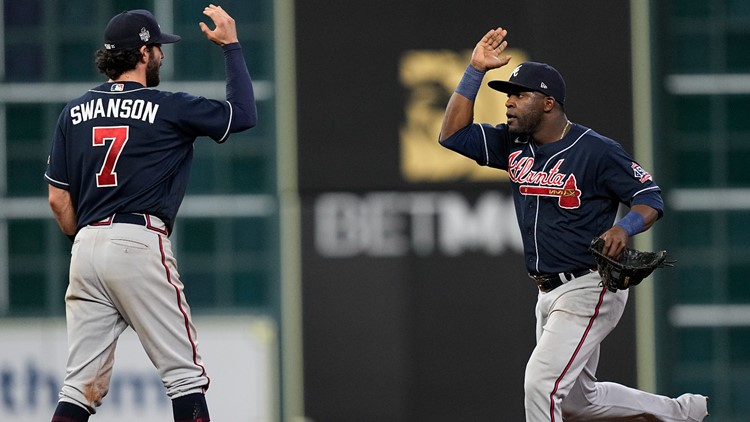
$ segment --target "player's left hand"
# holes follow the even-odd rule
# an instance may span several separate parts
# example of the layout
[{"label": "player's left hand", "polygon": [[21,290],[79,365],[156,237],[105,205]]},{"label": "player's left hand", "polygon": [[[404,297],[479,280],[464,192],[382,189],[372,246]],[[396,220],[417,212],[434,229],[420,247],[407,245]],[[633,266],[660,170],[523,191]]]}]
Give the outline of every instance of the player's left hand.
[{"label": "player's left hand", "polygon": [[500,56],[506,48],[508,44],[505,39],[508,31],[500,27],[487,32],[481,40],[476,45],[472,53],[471,64],[474,68],[481,71],[485,71],[498,68],[507,65],[511,59],[510,55]]},{"label": "player's left hand", "polygon": [[600,238],[604,240],[605,243],[601,250],[602,254],[614,259],[616,259],[620,256],[627,246],[629,237],[626,231],[619,226],[615,225],[600,236]]},{"label": "player's left hand", "polygon": [[204,9],[203,14],[211,18],[215,26],[215,30],[210,30],[208,26],[203,22],[199,23],[200,28],[209,40],[220,46],[236,42],[238,42],[235,20],[220,6],[211,4]]}]

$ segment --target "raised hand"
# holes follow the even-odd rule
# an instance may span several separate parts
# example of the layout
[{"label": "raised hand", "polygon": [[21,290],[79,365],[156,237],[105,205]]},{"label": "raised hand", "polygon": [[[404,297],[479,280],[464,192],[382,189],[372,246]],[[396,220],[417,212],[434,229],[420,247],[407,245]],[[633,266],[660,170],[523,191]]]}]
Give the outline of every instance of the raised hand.
[{"label": "raised hand", "polygon": [[200,28],[209,40],[220,46],[236,42],[238,42],[238,38],[234,19],[220,6],[211,4],[204,9],[203,14],[211,18],[215,26],[215,30],[210,30],[208,26],[203,22],[199,23]]},{"label": "raised hand", "polygon": [[508,30],[498,27],[487,32],[481,40],[477,44],[473,51],[471,59],[471,65],[478,70],[485,71],[501,67],[509,63],[511,56],[507,55],[502,57],[500,56],[507,46],[505,39]]}]

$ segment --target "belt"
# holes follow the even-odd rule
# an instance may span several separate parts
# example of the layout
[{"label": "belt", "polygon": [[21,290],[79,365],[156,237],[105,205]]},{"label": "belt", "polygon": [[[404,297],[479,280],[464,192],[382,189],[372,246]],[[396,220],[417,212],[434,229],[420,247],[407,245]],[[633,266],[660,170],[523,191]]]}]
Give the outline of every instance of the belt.
[{"label": "belt", "polygon": [[545,293],[549,292],[562,285],[574,279],[591,273],[597,270],[588,268],[586,269],[576,270],[568,272],[537,274],[529,274],[531,278],[535,280],[537,286],[541,292]]},{"label": "belt", "polygon": [[90,224],[92,226],[109,226],[114,223],[121,223],[139,225],[151,230],[167,235],[170,235],[163,221],[157,217],[149,214],[131,213],[117,213],[107,218]]},{"label": "belt", "polygon": [[142,214],[136,214],[124,213],[122,214],[115,214],[111,221],[113,223],[124,223],[145,226],[147,225],[146,221],[146,217]]}]

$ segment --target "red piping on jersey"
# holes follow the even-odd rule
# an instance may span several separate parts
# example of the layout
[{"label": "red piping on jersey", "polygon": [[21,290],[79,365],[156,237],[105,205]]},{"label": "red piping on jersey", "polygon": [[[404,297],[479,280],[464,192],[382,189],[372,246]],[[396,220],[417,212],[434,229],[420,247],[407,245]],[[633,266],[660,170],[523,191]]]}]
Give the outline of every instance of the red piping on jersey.
[{"label": "red piping on jersey", "polygon": [[[202,369],[202,376],[206,375],[205,367],[197,361],[197,348],[192,336],[189,325],[189,318],[183,307],[179,288],[171,281],[171,273],[167,265],[163,245],[163,238],[158,235],[162,264],[164,268],[168,283],[174,287],[177,298],[177,305],[183,317],[188,338],[192,348],[193,358],[193,363]],[[208,383],[204,389],[204,390],[208,389]],[[207,377],[209,384],[211,379]]]},{"label": "red piping on jersey", "polygon": [[566,374],[567,373],[581,348],[589,333],[593,324],[599,313],[600,308],[603,302],[604,296],[607,291],[607,287],[603,287],[593,315],[590,319],[589,323],[580,340],[576,349],[565,368],[555,382],[554,388],[550,394],[550,418],[551,422],[555,422],[555,403],[554,396],[558,389],[561,381]]}]

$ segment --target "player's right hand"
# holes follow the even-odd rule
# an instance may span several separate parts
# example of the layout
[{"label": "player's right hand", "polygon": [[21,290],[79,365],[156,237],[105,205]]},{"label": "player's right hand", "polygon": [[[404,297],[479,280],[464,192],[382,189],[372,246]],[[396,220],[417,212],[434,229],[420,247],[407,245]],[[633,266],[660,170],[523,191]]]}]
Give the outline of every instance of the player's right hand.
[{"label": "player's right hand", "polygon": [[208,26],[203,22],[199,23],[200,28],[209,40],[220,46],[236,42],[238,42],[238,38],[237,34],[235,20],[220,6],[216,6],[211,4],[204,9],[203,14],[211,18],[215,26],[215,30],[210,30]]},{"label": "player's right hand", "polygon": [[628,245],[629,236],[622,227],[615,225],[600,236],[605,242],[601,252],[605,255],[613,259],[618,259],[619,257]]},{"label": "player's right hand", "polygon": [[500,56],[507,46],[505,39],[508,31],[500,27],[487,32],[481,40],[477,44],[473,51],[471,59],[471,65],[478,70],[485,71],[501,67],[509,63],[511,56],[507,55],[502,57]]}]

